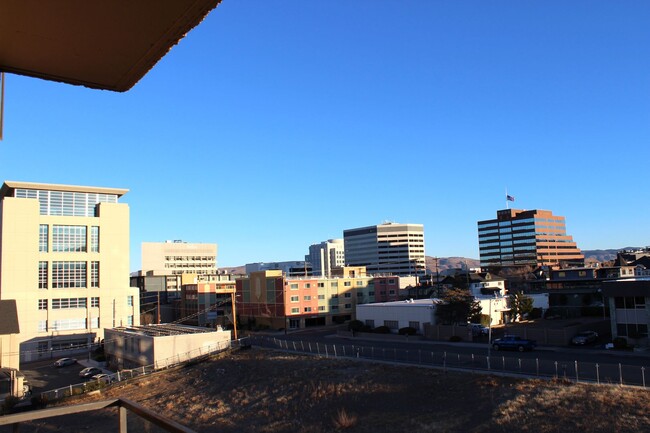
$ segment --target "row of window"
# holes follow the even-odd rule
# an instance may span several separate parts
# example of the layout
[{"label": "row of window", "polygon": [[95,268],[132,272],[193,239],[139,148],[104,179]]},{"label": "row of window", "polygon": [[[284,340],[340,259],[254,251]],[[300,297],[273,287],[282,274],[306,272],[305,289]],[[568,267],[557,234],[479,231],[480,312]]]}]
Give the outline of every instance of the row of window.
[{"label": "row of window", "polygon": [[[51,300],[51,309],[62,309],[87,308],[87,298],[56,298]],[[38,299],[38,310],[48,310],[48,299]],[[99,297],[90,297],[90,305],[93,309],[99,307]]]},{"label": "row of window", "polygon": [[14,196],[18,198],[34,198],[39,200],[40,206],[40,215],[65,216],[71,216],[94,217],[96,205],[101,202],[112,203],[117,203],[117,194],[105,194],[61,191],[35,190],[16,188]]},{"label": "row of window", "polygon": [[[99,252],[99,226],[90,226],[90,246],[87,245],[87,226],[52,225],[52,252]],[[42,223],[39,227],[39,252],[49,252],[49,225]]]},{"label": "row of window", "polygon": [[[95,288],[99,287],[100,275],[100,265],[98,261],[94,261],[90,262],[90,274],[88,275],[87,262],[83,261],[55,261],[51,263],[51,288],[86,288],[88,287]],[[47,289],[49,285],[48,277],[49,273],[47,261],[39,261],[38,278],[38,285],[39,289]],[[88,286],[88,280],[90,280],[90,286]]]},{"label": "row of window", "polygon": [[[304,313],[308,313],[313,312],[313,308],[311,307],[304,307],[303,310]],[[300,308],[292,308],[291,311],[292,314],[299,314],[300,312]],[[332,311],[337,311],[339,310],[339,306],[334,305],[330,307]],[[324,306],[318,306],[318,311],[326,311],[326,307]],[[352,308],[352,304],[345,304],[344,307],[346,309],[350,309]]]}]

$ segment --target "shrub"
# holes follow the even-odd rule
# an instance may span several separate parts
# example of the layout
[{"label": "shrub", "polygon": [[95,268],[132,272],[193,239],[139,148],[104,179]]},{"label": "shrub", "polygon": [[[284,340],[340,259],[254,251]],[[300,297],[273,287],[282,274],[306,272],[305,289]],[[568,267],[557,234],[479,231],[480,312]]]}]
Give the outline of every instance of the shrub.
[{"label": "shrub", "polygon": [[337,413],[333,421],[334,426],[338,429],[345,429],[353,427],[357,424],[357,416],[348,414],[345,409],[340,409]]},{"label": "shrub", "polygon": [[9,395],[5,398],[2,407],[2,412],[5,414],[11,413],[13,409],[20,401],[19,397]]},{"label": "shrub", "polygon": [[531,319],[538,319],[542,317],[542,309],[540,308],[533,308],[531,312],[528,314],[528,318]]},{"label": "shrub", "polygon": [[411,327],[405,327],[398,330],[400,336],[401,335],[408,335],[412,336],[417,334],[417,330],[415,328]]},{"label": "shrub", "polygon": [[614,347],[614,349],[621,350],[627,349],[628,344],[627,343],[627,339],[623,337],[615,337],[612,342]]},{"label": "shrub", "polygon": [[386,326],[378,326],[380,327],[376,327],[373,331],[374,333],[383,334],[390,334],[391,332],[390,328],[389,328]]},{"label": "shrub", "polygon": [[454,335],[449,338],[450,343],[451,342],[458,342],[462,341],[462,338],[460,336]]},{"label": "shrub", "polygon": [[353,320],[349,322],[348,326],[348,330],[354,332],[359,332],[363,329],[364,325],[363,321],[357,320]]}]

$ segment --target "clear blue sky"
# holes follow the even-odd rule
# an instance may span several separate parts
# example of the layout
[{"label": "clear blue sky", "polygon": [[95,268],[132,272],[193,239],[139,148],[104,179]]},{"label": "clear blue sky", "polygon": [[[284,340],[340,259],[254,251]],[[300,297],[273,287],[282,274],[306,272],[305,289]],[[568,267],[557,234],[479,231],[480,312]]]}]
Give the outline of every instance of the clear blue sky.
[{"label": "clear blue sky", "polygon": [[650,159],[650,1],[586,1],[284,0],[226,0],[127,93],[112,93],[11,75],[6,80],[4,142],[0,142],[2,179],[129,188],[123,199],[131,208],[131,270],[140,269],[140,242],[172,239],[219,244],[219,266],[235,266],[258,261],[302,260],[310,244],[337,237],[346,229],[392,221],[425,224],[426,255],[478,257],[476,221],[493,218],[505,205],[505,189],[516,198],[513,208],[547,209],[567,218],[567,229],[582,249],[617,248],[649,245],[650,199],[647,184]]}]

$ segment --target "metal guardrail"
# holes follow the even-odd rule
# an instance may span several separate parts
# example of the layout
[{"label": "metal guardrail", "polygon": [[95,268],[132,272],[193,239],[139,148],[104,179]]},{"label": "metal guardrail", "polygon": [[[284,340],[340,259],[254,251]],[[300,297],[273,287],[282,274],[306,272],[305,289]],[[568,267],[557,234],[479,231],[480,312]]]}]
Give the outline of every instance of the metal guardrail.
[{"label": "metal guardrail", "polygon": [[105,409],[113,407],[117,408],[116,416],[119,416],[119,433],[127,433],[127,417],[130,412],[142,419],[161,428],[166,432],[179,433],[196,433],[195,431],[184,426],[170,419],[168,419],[140,405],[129,400],[118,398],[83,404],[51,408],[32,411],[16,414],[5,415],[0,418],[0,426],[11,426],[13,432],[18,432],[20,424],[36,420],[48,419],[53,417],[77,414]]},{"label": "metal guardrail", "polygon": [[116,383],[130,380],[134,378],[171,368],[206,359],[216,354],[229,350],[240,348],[245,348],[250,346],[250,337],[245,337],[240,339],[231,341],[224,345],[219,344],[216,348],[209,347],[178,354],[173,357],[157,361],[153,364],[130,369],[120,370],[101,379],[87,381],[52,390],[45,391],[39,394],[42,401],[47,402],[81,394],[103,388]]},{"label": "metal guardrail", "polygon": [[448,352],[439,352],[420,349],[412,349],[377,347],[371,345],[331,344],[309,341],[287,340],[261,336],[253,336],[252,343],[258,346],[333,358],[356,358],[372,361],[425,366],[447,370],[469,371],[523,377],[535,377],[548,380],[555,379],[574,381],[578,383],[611,384],[646,387],[646,367],[619,363],[613,364],[604,363],[559,361],[513,355],[486,355],[485,352],[465,354]]}]

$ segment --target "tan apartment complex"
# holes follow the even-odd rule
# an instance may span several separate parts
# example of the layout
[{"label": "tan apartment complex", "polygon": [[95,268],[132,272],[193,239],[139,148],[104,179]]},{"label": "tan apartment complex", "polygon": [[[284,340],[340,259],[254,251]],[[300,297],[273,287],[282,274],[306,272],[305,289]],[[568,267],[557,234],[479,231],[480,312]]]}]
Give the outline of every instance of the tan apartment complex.
[{"label": "tan apartment complex", "polygon": [[104,328],[139,325],[139,289],[129,287],[129,206],[117,200],[128,191],[123,189],[5,181],[0,190],[0,300],[16,300],[19,325],[20,361],[27,361],[61,356],[99,342],[104,336]]},{"label": "tan apartment complex", "polygon": [[396,276],[373,276],[366,273],[365,267],[343,267],[335,270],[332,277],[288,277],[279,270],[272,270],[253,272],[248,277],[235,280],[237,293],[236,306],[239,323],[245,327],[257,328],[264,327],[275,329],[296,329],[344,323],[355,318],[356,305],[366,303],[395,301],[399,299],[400,278]]}]

